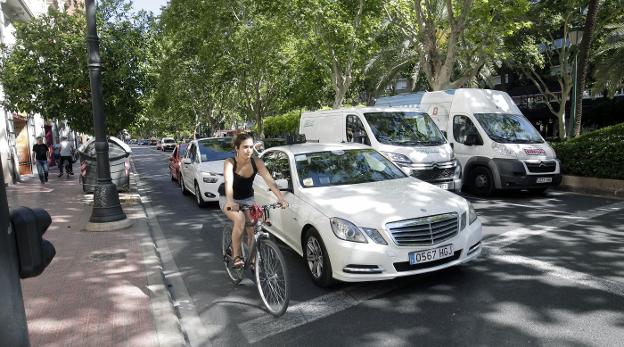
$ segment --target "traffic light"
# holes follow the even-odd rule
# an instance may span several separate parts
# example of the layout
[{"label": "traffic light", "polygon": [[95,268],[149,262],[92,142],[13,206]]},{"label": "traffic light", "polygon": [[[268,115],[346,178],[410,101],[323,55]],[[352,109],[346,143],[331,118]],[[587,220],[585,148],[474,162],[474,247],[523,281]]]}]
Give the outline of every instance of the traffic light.
[{"label": "traffic light", "polygon": [[42,238],[43,235],[51,223],[51,218],[47,211],[41,208],[36,208],[32,209],[25,207],[19,207],[11,211],[11,221],[15,235],[17,253],[18,257],[19,274],[22,279],[38,276],[49,265],[56,253],[55,249],[52,243]]}]

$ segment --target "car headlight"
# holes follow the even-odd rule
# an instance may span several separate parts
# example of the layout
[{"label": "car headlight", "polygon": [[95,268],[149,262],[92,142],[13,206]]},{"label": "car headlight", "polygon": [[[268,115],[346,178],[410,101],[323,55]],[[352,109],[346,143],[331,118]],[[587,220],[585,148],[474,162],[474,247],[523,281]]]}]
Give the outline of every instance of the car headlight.
[{"label": "car headlight", "polygon": [[368,243],[365,237],[359,229],[359,228],[352,223],[346,220],[339,218],[331,218],[330,223],[333,231],[336,236],[340,239],[353,242],[364,243]]},{"label": "car headlight", "polygon": [[469,208],[468,212],[469,220],[469,225],[470,225],[477,220],[477,214],[473,206],[469,201],[468,203]]},{"label": "car headlight", "polygon": [[389,159],[395,163],[399,165],[408,165],[412,164],[412,161],[405,155],[399,153],[391,152],[380,152],[384,155]]},{"label": "car headlight", "polygon": [[363,227],[361,228],[375,243],[383,245],[387,245],[387,244],[386,240],[382,237],[378,230],[373,228],[365,228]]},{"label": "car headlight", "polygon": [[203,182],[208,183],[215,183],[217,182],[219,178],[217,177],[220,176],[216,173],[210,172],[203,172],[202,174],[202,178]]}]

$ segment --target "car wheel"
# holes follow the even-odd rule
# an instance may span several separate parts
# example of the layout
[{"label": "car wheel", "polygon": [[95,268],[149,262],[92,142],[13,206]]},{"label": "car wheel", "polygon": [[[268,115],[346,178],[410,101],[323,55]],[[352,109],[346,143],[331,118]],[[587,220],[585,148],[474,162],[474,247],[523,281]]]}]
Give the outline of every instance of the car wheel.
[{"label": "car wheel", "polygon": [[492,194],[495,188],[494,183],[493,177],[491,172],[488,168],[481,166],[471,169],[470,178],[470,186],[472,191],[476,194],[482,196],[488,196]]},{"label": "car wheel", "polygon": [[331,286],[336,283],[332,276],[332,268],[328,253],[320,236],[313,227],[306,232],[303,245],[304,255],[304,259],[306,263],[306,268],[313,281],[320,287],[326,288]]},{"label": "car wheel", "polygon": [[199,186],[197,182],[196,181],[194,185],[195,191],[195,196],[196,202],[199,207],[204,207],[205,205],[205,203],[201,195],[201,192]]},{"label": "car wheel", "polygon": [[188,195],[188,193],[185,186],[184,181],[182,176],[180,174],[179,180],[180,184],[180,188],[183,195]]}]

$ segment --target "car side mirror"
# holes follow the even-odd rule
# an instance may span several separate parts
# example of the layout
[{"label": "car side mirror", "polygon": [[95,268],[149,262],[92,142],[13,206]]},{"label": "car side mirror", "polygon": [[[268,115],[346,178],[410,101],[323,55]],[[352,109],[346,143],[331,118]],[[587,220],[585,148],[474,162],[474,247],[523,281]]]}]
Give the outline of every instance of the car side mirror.
[{"label": "car side mirror", "polygon": [[183,164],[191,164],[192,162],[193,161],[189,158],[185,158],[182,160]]},{"label": "car side mirror", "polygon": [[291,186],[291,181],[288,179],[277,179],[275,181],[277,188],[281,191],[287,191],[292,193],[293,191],[292,184]]}]

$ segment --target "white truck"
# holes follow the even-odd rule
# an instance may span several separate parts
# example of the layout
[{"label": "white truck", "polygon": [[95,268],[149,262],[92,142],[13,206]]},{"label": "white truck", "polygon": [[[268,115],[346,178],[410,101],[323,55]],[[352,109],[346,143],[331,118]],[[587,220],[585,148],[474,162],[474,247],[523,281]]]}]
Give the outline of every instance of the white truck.
[{"label": "white truck", "polygon": [[376,106],[385,107],[416,107],[430,114],[437,125],[445,134],[463,168],[464,186],[477,194],[485,196],[489,195],[497,189],[526,189],[540,193],[545,191],[548,187],[557,185],[561,182],[560,165],[555,153],[529,121],[524,116],[508,94],[502,91],[466,88],[431,92],[427,92],[379,98],[376,102]]},{"label": "white truck", "polygon": [[456,191],[461,190],[461,168],[458,161],[454,157],[452,149],[434,122],[426,113],[411,108],[376,108],[358,108],[342,109],[308,112],[303,113],[300,120],[300,133],[305,135],[307,140],[325,143],[347,143],[352,142],[366,144],[379,151],[403,169],[407,174],[447,190]]}]

